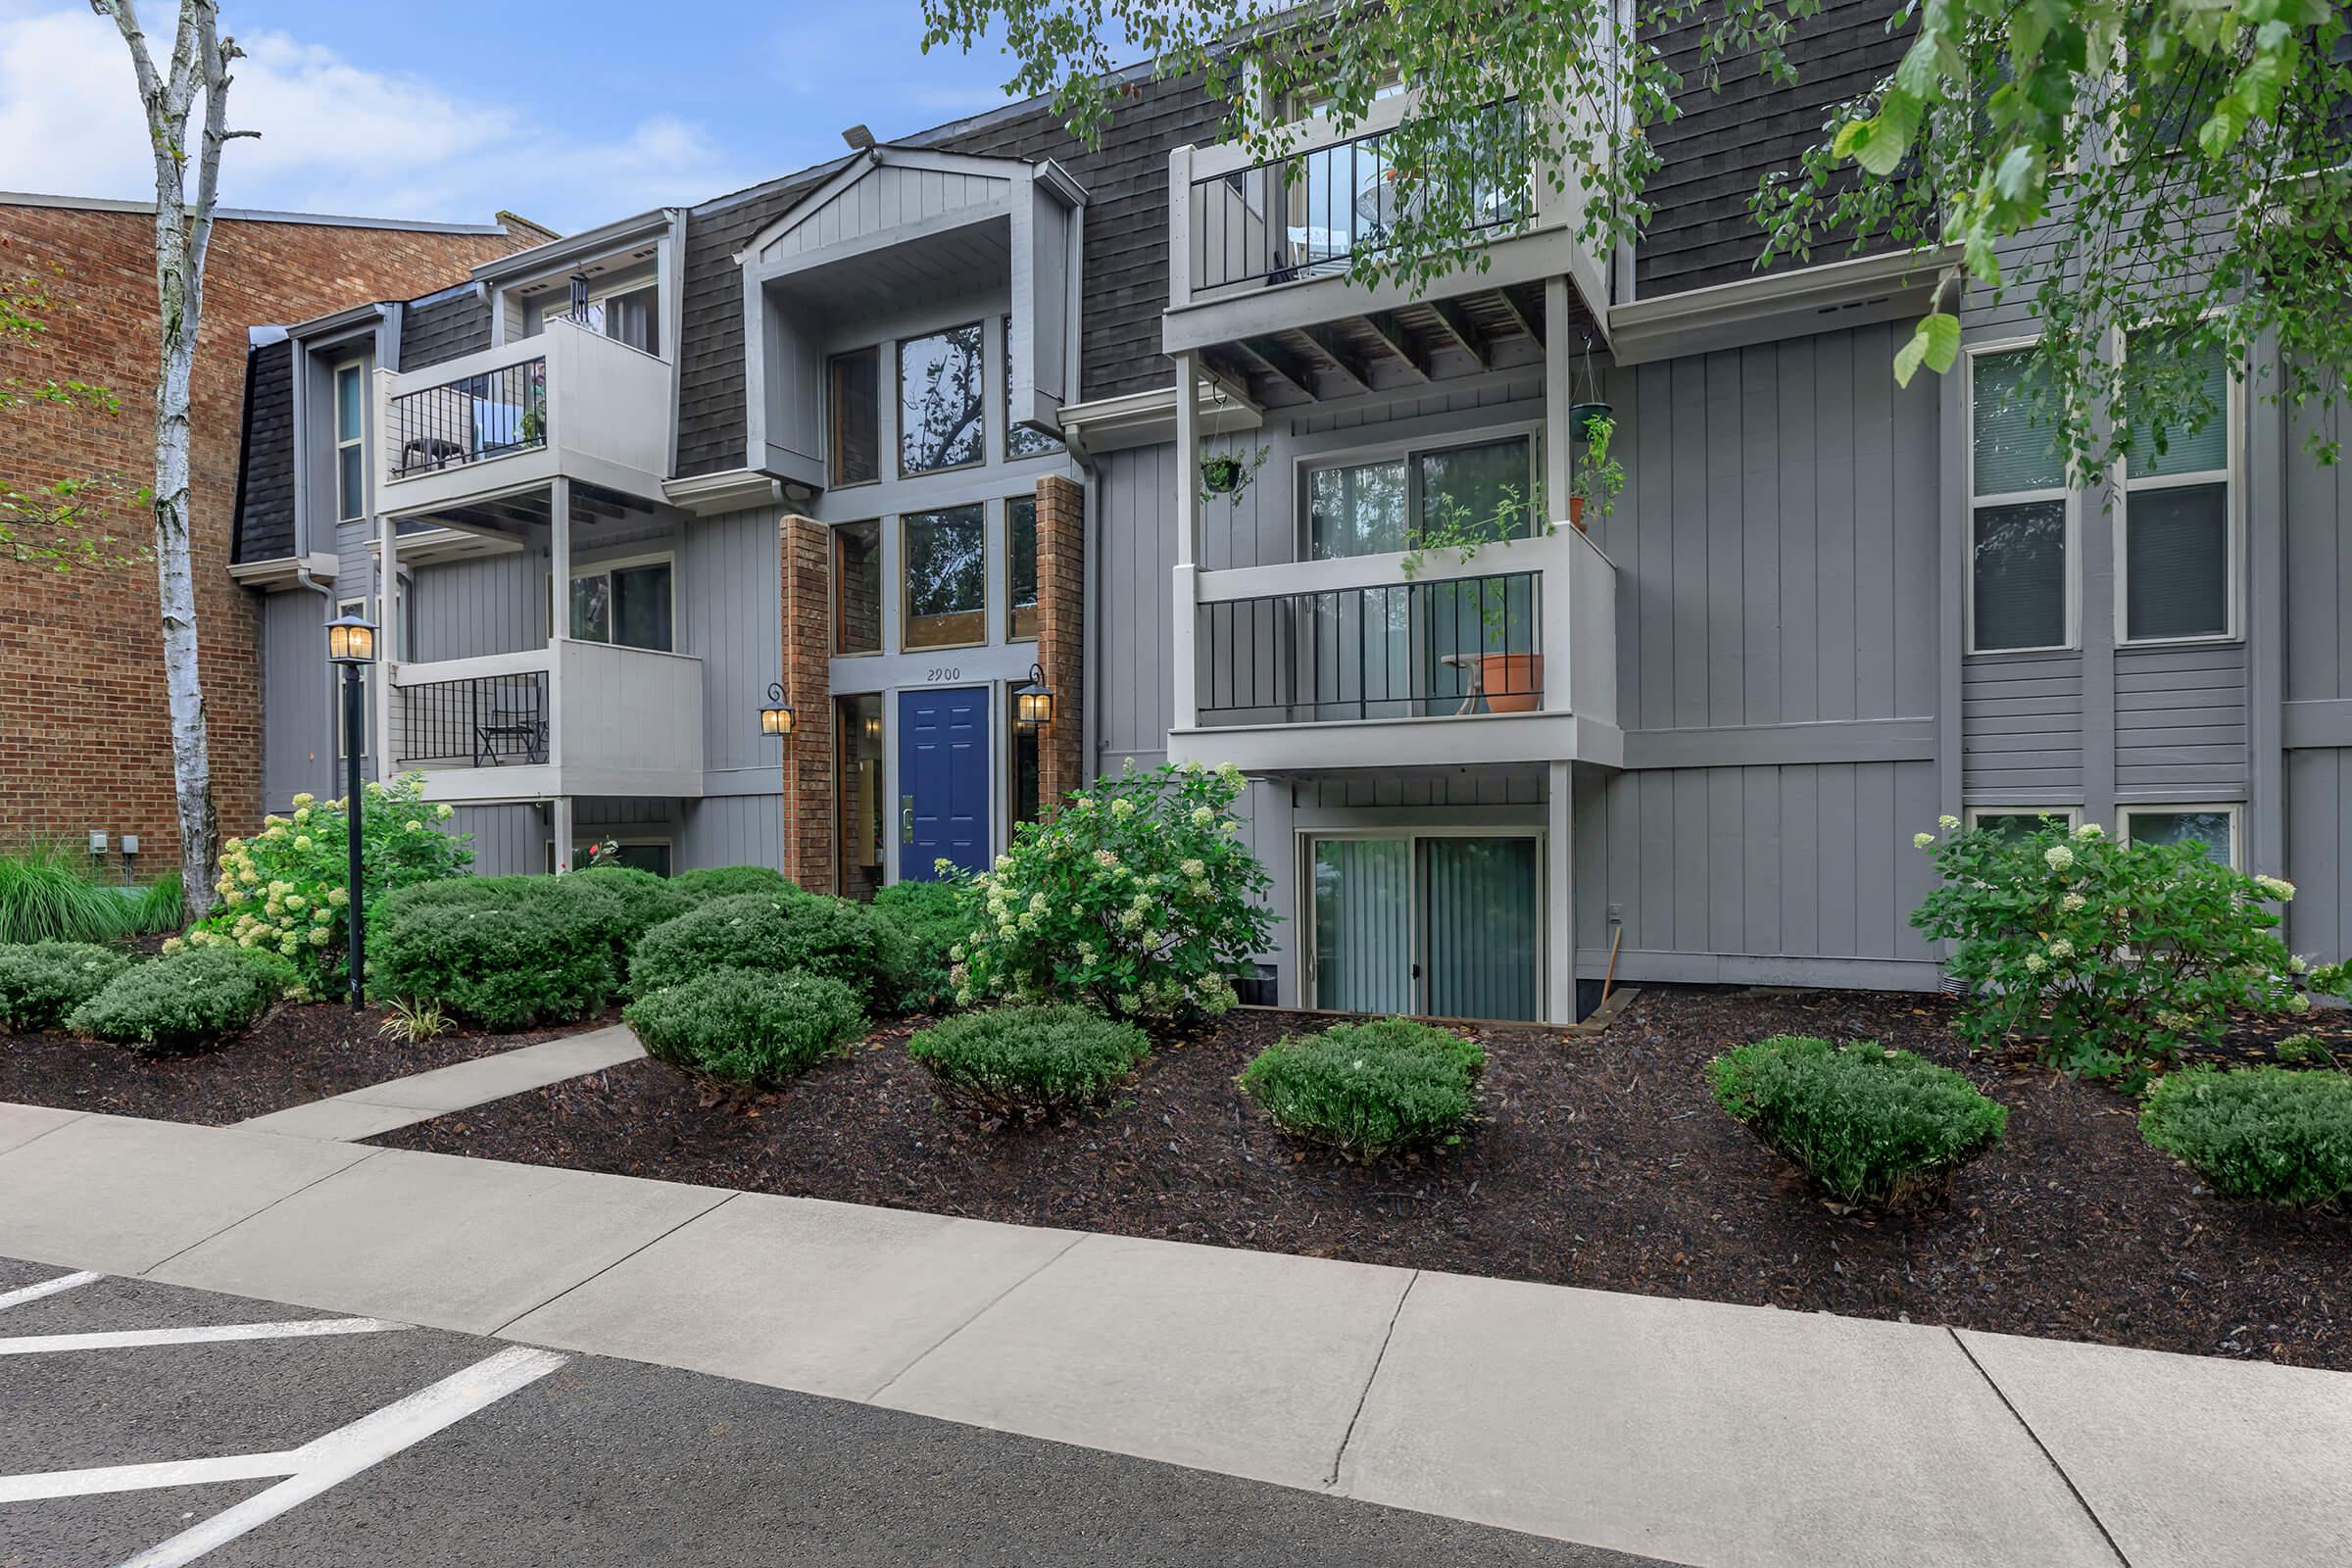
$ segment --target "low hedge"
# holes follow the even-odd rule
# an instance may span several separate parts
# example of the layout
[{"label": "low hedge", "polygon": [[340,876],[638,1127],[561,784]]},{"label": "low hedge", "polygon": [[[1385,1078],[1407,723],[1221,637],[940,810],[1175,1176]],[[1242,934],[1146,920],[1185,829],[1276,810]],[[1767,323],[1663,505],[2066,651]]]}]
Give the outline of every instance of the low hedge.
[{"label": "low hedge", "polygon": [[1484,1050],[1459,1035],[1409,1019],[1384,1019],[1334,1026],[1318,1035],[1283,1038],[1245,1067],[1239,1082],[1244,1093],[1283,1131],[1367,1161],[1407,1146],[1438,1141],[1456,1142],[1475,1105],[1475,1086],[1485,1067]]},{"label": "low hedge", "polygon": [[369,991],[379,997],[432,1000],[465,1018],[496,1030],[590,1017],[604,1008],[619,988],[620,962],[636,910],[627,896],[585,872],[560,877],[458,878],[397,890],[385,902],[381,930],[369,938]]},{"label": "low hedge", "polygon": [[1708,1063],[1713,1092],[1723,1108],[1839,1201],[1886,1207],[1940,1192],[1958,1167],[1985,1152],[2006,1133],[2006,1109],[1977,1090],[1964,1076],[1907,1051],[1888,1051],[1872,1042],[1838,1045],[1813,1037],[1778,1036],[1742,1046]]},{"label": "low hedge", "polygon": [[280,956],[259,949],[205,947],[129,964],[66,1018],[67,1029],[159,1054],[199,1051],[253,1025],[299,980],[295,968]]},{"label": "low hedge", "polygon": [[2294,1207],[2332,1205],[2352,1194],[2352,1074],[2264,1066],[2222,1070],[2199,1066],[2165,1076],[2147,1096],[2140,1123],[2145,1142],[2188,1164],[2218,1193]]},{"label": "low hedge", "polygon": [[41,942],[0,947],[0,1028],[29,1031],[56,1029],[78,1006],[98,994],[128,965],[128,957],[118,950],[93,944],[70,942]]},{"label": "low hedge", "polygon": [[694,869],[680,873],[669,880],[668,885],[693,903],[751,893],[762,893],[780,896],[803,894],[803,890],[778,871],[770,867],[747,864]]},{"label": "low hedge", "polygon": [[717,898],[648,932],[633,951],[629,967],[631,993],[642,998],[718,968],[736,968],[821,975],[849,985],[862,1006],[888,1011],[897,1005],[903,938],[863,905],[797,892],[781,895],[759,893]]},{"label": "low hedge", "polygon": [[621,958],[646,930],[688,911],[700,902],[696,895],[673,882],[635,867],[612,865],[590,867],[571,872],[565,880],[567,892],[594,888],[610,898],[613,906],[612,929]]},{"label": "low hedge", "polygon": [[723,1083],[775,1086],[839,1051],[862,1033],[866,1022],[857,997],[841,981],[814,975],[719,967],[633,1002],[623,1013],[650,1054]]},{"label": "low hedge", "polygon": [[1151,1043],[1144,1031],[1074,1004],[1001,1007],[957,1015],[916,1033],[907,1044],[910,1056],[928,1071],[945,1102],[1004,1122],[1031,1123],[1055,1120],[1080,1107],[1102,1102],[1130,1077],[1149,1054]]},{"label": "low hedge", "polygon": [[969,887],[957,881],[919,881],[894,883],[877,891],[871,907],[902,935],[898,981],[900,1004],[908,1011],[943,1011],[955,1004],[952,950],[969,936],[977,916]]}]

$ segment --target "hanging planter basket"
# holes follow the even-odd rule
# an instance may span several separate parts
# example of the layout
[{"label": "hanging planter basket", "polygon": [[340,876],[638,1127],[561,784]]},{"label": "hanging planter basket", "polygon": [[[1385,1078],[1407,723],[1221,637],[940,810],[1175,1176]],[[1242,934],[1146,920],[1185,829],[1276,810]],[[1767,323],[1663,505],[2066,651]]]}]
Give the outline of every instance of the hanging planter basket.
[{"label": "hanging planter basket", "polygon": [[1594,401],[1572,404],[1568,412],[1568,424],[1572,439],[1579,443],[1589,442],[1593,424],[1613,417],[1613,407],[1605,402]]},{"label": "hanging planter basket", "polygon": [[1212,494],[1231,495],[1239,492],[1246,481],[1245,466],[1238,458],[1226,455],[1204,458],[1200,464],[1201,482],[1205,490]]}]

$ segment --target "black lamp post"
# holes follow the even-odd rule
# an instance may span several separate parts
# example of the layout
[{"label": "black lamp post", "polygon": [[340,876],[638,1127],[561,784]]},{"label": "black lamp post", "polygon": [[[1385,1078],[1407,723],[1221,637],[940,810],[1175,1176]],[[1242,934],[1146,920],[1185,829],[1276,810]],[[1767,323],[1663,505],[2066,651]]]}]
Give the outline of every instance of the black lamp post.
[{"label": "black lamp post", "polygon": [[785,701],[785,693],[780,683],[771,683],[768,689],[768,705],[761,709],[761,733],[789,739],[794,731],[795,711]]},{"label": "black lamp post", "polygon": [[356,1012],[364,1007],[363,782],[362,761],[366,718],[362,669],[375,660],[375,626],[359,615],[345,615],[327,623],[329,662],[341,666],[343,679],[343,718],[346,760],[348,957],[351,1006]]}]

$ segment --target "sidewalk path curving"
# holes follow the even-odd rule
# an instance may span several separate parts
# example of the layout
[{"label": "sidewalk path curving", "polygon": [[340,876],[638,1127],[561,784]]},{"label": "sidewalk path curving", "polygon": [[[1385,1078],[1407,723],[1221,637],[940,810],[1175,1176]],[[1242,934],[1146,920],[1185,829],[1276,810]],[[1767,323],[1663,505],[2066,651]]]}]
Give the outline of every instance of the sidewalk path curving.
[{"label": "sidewalk path curving", "polygon": [[355,1141],[642,1057],[642,1047],[626,1025],[612,1025],[458,1063],[255,1117],[235,1125],[245,1129],[328,1141]]}]

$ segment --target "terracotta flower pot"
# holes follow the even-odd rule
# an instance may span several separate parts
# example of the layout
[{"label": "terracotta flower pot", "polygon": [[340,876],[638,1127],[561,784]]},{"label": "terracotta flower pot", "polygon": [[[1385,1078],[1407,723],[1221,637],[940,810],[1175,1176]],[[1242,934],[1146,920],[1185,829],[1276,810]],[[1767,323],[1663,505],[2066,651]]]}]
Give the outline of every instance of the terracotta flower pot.
[{"label": "terracotta flower pot", "polygon": [[1536,710],[1541,707],[1544,658],[1541,654],[1498,653],[1482,655],[1479,660],[1481,688],[1488,710],[1492,712],[1523,712]]},{"label": "terracotta flower pot", "polygon": [[1571,495],[1569,501],[1570,522],[1580,531],[1589,531],[1582,515],[1585,498],[1580,495]]}]

